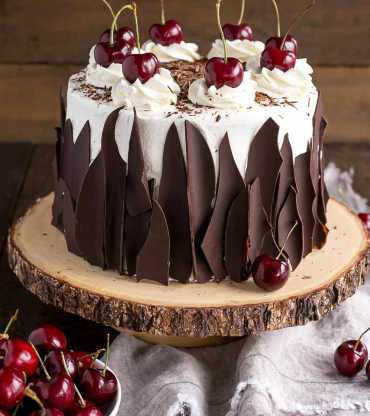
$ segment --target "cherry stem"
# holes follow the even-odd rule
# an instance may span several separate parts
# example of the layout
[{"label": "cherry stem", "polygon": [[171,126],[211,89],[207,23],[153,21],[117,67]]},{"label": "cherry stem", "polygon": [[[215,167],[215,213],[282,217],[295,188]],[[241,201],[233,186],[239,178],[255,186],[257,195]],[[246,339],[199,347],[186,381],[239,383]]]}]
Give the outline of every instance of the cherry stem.
[{"label": "cherry stem", "polygon": [[28,386],[25,390],[25,396],[29,397],[31,399],[39,405],[39,406],[43,412],[45,411],[45,407],[44,405],[35,392],[29,387]]},{"label": "cherry stem", "polygon": [[217,21],[221,36],[224,48],[224,57],[225,63],[227,63],[228,57],[226,39],[223,30],[221,22],[220,11],[222,0],[217,0],[216,3],[216,7]]},{"label": "cherry stem", "polygon": [[112,47],[115,43],[114,38],[114,33],[115,29],[117,26],[117,20],[124,10],[128,10],[127,9],[132,11],[133,9],[132,5],[125,5],[118,11],[114,18],[111,26],[110,37],[110,44]]},{"label": "cherry stem", "polygon": [[[108,1],[106,0],[102,0],[102,1],[106,6],[109,10],[111,14],[113,19],[115,18],[115,15],[112,7]],[[117,29],[117,24],[115,27],[116,31]]]},{"label": "cherry stem", "polygon": [[277,36],[280,37],[281,35],[281,26],[280,17],[279,8],[277,4],[276,0],[272,0],[275,10],[277,22]]},{"label": "cherry stem", "polygon": [[138,19],[137,6],[136,2],[132,2],[132,5],[134,17],[135,22],[136,38],[139,54],[141,50],[141,48],[140,35]]},{"label": "cherry stem", "polygon": [[164,0],[162,0],[160,1],[161,5],[161,21],[162,25],[164,25],[166,21],[165,12],[165,7]]},{"label": "cherry stem", "polygon": [[103,375],[105,378],[110,356],[110,335],[111,334],[107,333],[107,341],[106,352],[105,363],[103,371]]},{"label": "cherry stem", "polygon": [[[84,409],[86,406],[86,402],[82,396],[82,395],[77,387],[75,383],[73,383],[74,387],[74,389],[77,395],[81,405]],[[69,377],[71,377],[70,374],[65,358],[63,351],[60,352],[63,366],[66,373]]]},{"label": "cherry stem", "polygon": [[242,0],[241,6],[241,10],[240,17],[238,23],[239,26],[242,22],[245,14],[245,0]]},{"label": "cherry stem", "polygon": [[369,328],[363,332],[358,339],[355,345],[354,350],[355,351],[357,351],[357,349],[362,339],[365,335],[366,334],[370,331],[370,328]]},{"label": "cherry stem", "polygon": [[277,260],[282,256],[285,249],[286,245],[288,242],[290,237],[295,229],[298,225],[298,221],[297,220],[289,232],[281,249],[277,257],[276,258]]},{"label": "cherry stem", "polygon": [[11,327],[17,319],[18,318],[19,310],[18,308],[10,319],[4,331],[0,336],[0,339],[8,338],[8,333]]},{"label": "cherry stem", "polygon": [[15,408],[12,414],[12,416],[16,416],[18,413],[19,409],[21,405],[21,403],[19,403]]},{"label": "cherry stem", "polygon": [[47,380],[50,381],[51,379],[51,377],[40,355],[35,346],[31,343],[30,344],[34,351],[44,372]]},{"label": "cherry stem", "polygon": [[77,359],[77,361],[81,361],[85,359],[86,358],[91,358],[95,361],[98,357],[101,354],[107,351],[106,350],[105,348],[102,348],[93,353],[89,354],[87,354]]},{"label": "cherry stem", "polygon": [[288,35],[297,23],[303,19],[305,15],[309,13],[312,8],[316,5],[316,0],[312,0],[311,4],[306,7],[302,12],[296,15],[286,33],[281,43],[280,49],[282,50],[285,43],[286,39]]}]

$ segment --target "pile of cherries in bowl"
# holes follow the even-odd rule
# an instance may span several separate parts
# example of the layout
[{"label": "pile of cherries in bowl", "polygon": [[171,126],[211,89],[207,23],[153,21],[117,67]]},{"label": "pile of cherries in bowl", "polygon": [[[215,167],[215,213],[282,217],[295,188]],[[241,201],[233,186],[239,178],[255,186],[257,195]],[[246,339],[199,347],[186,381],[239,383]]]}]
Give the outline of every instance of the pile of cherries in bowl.
[{"label": "pile of cherries in bowl", "polygon": [[[12,318],[5,331],[0,337],[0,416],[21,415],[44,416],[102,416],[108,413],[117,398],[119,384],[117,378],[108,367],[109,347],[109,335],[107,341],[107,349],[103,349],[91,354],[85,352],[69,350],[66,337],[62,331],[53,325],[42,325],[31,332],[27,341],[19,338],[10,338],[8,332],[11,324],[16,318],[17,312]],[[107,360],[103,363],[97,360],[98,355],[106,351]]]}]

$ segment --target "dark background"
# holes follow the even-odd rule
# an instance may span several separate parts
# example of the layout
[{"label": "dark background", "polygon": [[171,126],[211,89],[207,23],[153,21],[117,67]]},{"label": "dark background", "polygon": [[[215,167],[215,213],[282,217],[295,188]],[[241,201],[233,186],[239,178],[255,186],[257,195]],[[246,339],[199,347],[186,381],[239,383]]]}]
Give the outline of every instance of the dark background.
[{"label": "dark background", "polygon": [[[58,90],[67,77],[87,63],[89,50],[99,35],[110,23],[110,15],[100,0],[0,0],[0,141],[30,140],[36,142],[54,141],[53,130],[58,118]],[[327,137],[331,141],[356,141],[368,139],[370,127],[370,0],[318,0],[316,7],[294,32],[299,42],[299,56],[308,58],[315,66],[315,81],[323,92],[330,126]],[[179,20],[184,28],[186,39],[200,44],[202,52],[206,53],[212,42],[218,35],[216,26],[214,0],[167,1],[167,17]],[[275,32],[276,24],[271,0],[247,0],[247,11],[246,20],[252,25],[257,39],[264,40]],[[146,39],[149,25],[160,20],[159,0],[138,0],[142,38]],[[303,1],[280,0],[282,27],[286,29],[295,14],[306,6],[307,2]],[[223,21],[233,22],[238,19],[240,2],[236,0],[224,0]],[[132,16],[124,15],[119,23],[132,25]],[[117,10],[124,2],[112,0],[112,6]]]}]

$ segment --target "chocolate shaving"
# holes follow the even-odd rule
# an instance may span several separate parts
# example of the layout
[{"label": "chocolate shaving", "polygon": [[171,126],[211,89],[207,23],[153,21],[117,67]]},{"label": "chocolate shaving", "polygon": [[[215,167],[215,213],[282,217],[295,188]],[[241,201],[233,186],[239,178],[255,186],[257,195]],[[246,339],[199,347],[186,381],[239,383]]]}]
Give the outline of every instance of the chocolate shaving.
[{"label": "chocolate shaving", "polygon": [[261,128],[253,140],[249,152],[246,176],[246,184],[251,185],[255,180],[258,177],[260,181],[260,187],[262,194],[262,205],[269,219],[271,218],[272,208],[274,197],[274,190],[278,174],[282,161],[279,150],[278,141],[279,126],[270,117]]},{"label": "chocolate shaving", "polygon": [[102,150],[105,168],[105,190],[106,194],[105,209],[105,244],[104,242],[106,263],[107,268],[118,270],[122,275],[124,272],[124,234],[125,212],[124,203],[125,205],[126,183],[126,164],[120,155],[116,141],[115,134],[116,123],[121,109],[119,108],[112,112],[107,119],[105,123],[102,135]]},{"label": "chocolate shaving", "polygon": [[188,196],[190,216],[190,222],[192,243],[193,261],[194,271],[196,279],[200,282],[206,282],[211,278],[212,274],[201,247],[202,242],[208,226],[212,211],[212,202],[215,192],[215,172],[213,160],[207,143],[198,129],[193,126],[190,122],[185,121],[188,176]]},{"label": "chocolate shaving", "polygon": [[64,201],[63,203],[64,195],[65,191],[68,190],[67,186],[63,179],[59,179],[55,188],[54,195],[54,199],[52,207],[52,225],[54,226],[62,232],[64,232],[63,217],[63,209]]},{"label": "chocolate shaving", "polygon": [[295,177],[295,181],[297,189],[297,205],[298,213],[302,222],[303,232],[303,258],[312,251],[313,246],[313,242],[312,240],[315,221],[312,208],[315,197],[315,192],[313,187],[309,169],[310,167],[310,151],[296,157],[294,167]]},{"label": "chocolate shaving", "polygon": [[83,182],[89,168],[90,162],[90,154],[91,132],[90,125],[88,121],[87,121],[81,131],[73,147],[72,154],[72,162],[71,169],[72,173],[70,193],[74,203],[77,201],[81,188]]},{"label": "chocolate shaving", "polygon": [[249,187],[249,215],[248,246],[247,256],[251,264],[261,253],[266,235],[271,231],[267,221],[266,215],[263,204],[261,193],[261,185],[260,178],[256,178]]},{"label": "chocolate shaving", "polygon": [[278,218],[278,228],[277,226],[279,248],[283,248],[289,259],[293,270],[295,270],[301,261],[303,252],[303,245],[302,224],[297,211],[297,196],[294,188],[290,187],[289,191]]},{"label": "chocolate shaving", "polygon": [[176,126],[172,124],[168,132],[164,148],[163,161],[162,176],[159,189],[159,202],[164,212],[168,227],[171,242],[170,246],[170,276],[179,281],[185,283],[188,281],[192,271],[192,253],[189,218],[189,210],[187,196],[187,176],[184,158]]},{"label": "chocolate shaving", "polygon": [[232,280],[240,282],[247,278],[246,263],[247,247],[248,225],[248,193],[244,187],[233,201],[230,207],[227,218],[225,234],[225,262],[227,273]]},{"label": "chocolate shaving", "polygon": [[170,239],[169,231],[164,213],[161,207],[157,201],[153,201],[153,207],[149,232],[148,237],[139,254],[137,260],[137,277],[139,280],[144,279],[154,280],[168,286],[169,278]]},{"label": "chocolate shaving", "polygon": [[82,186],[76,208],[76,217],[77,221],[76,228],[76,236],[77,244],[87,261],[92,264],[105,268],[104,243],[105,213],[105,202],[106,198],[105,185],[105,174],[103,154],[100,152],[96,159],[91,164]]},{"label": "chocolate shaving", "polygon": [[72,163],[74,143],[73,142],[73,128],[72,123],[70,119],[68,119],[65,124],[63,131],[61,146],[61,155],[60,172],[60,176],[65,182],[69,190],[72,188],[72,179],[73,175],[72,170],[73,166]]},{"label": "chocolate shaving", "polygon": [[227,215],[232,203],[239,194],[245,187],[244,182],[235,163],[230,146],[228,135],[226,134],[220,145],[219,154],[219,171],[218,186],[215,204],[210,223],[208,227],[204,238],[201,247],[204,253],[214,275],[219,282],[226,277],[227,273],[224,262],[225,255],[224,251],[225,241],[224,243]]},{"label": "chocolate shaving", "polygon": [[79,250],[76,238],[76,221],[74,209],[74,205],[70,194],[67,188],[65,186],[63,201],[63,217],[64,231],[66,239],[67,246],[69,251],[77,255],[81,256],[81,251]]}]

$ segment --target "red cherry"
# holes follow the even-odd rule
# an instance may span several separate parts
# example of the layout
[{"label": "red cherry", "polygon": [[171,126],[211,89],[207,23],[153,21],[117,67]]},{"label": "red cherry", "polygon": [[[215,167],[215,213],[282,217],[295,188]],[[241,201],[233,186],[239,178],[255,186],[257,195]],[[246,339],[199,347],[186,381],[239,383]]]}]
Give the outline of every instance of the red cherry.
[{"label": "red cherry", "polygon": [[289,33],[286,37],[283,48],[281,46],[284,39],[284,37],[271,37],[266,41],[265,48],[271,47],[274,48],[281,49],[285,51],[293,52],[296,56],[297,54],[298,48],[298,44],[297,40],[291,35]]},{"label": "red cherry", "polygon": [[150,37],[155,43],[160,44],[164,46],[168,46],[172,44],[179,43],[183,40],[183,33],[182,29],[180,25],[177,21],[173,20],[169,20],[162,24],[154,24],[150,27],[149,32]]},{"label": "red cherry", "polygon": [[130,54],[131,50],[131,46],[126,43],[117,41],[115,44],[111,45],[110,42],[99,42],[95,47],[94,53],[95,61],[100,65],[104,67],[109,67],[113,63],[122,63],[125,57]]},{"label": "red cherry", "polygon": [[226,39],[231,41],[236,40],[248,40],[252,41],[253,39],[253,32],[251,27],[247,24],[242,23],[237,25],[231,24],[227,23],[229,24],[225,24],[222,28]]},{"label": "red cherry", "polygon": [[10,368],[4,368],[0,370],[0,407],[7,409],[12,409],[24,399],[25,393],[26,384],[25,379],[22,373],[16,369]]},{"label": "red cherry", "polygon": [[80,351],[71,351],[70,353],[72,357],[75,361],[77,365],[79,373],[82,374],[82,373],[85,369],[93,367],[92,366],[94,361],[92,357],[88,355],[88,353]]},{"label": "red cherry", "polygon": [[0,409],[0,416],[10,416],[10,413],[7,411],[3,409]]},{"label": "red cherry", "polygon": [[242,83],[244,74],[243,66],[239,60],[235,58],[228,58],[226,63],[224,58],[214,57],[207,61],[205,68],[205,79],[208,86],[214,85],[217,89],[222,87],[226,85],[233,88],[238,87]]},{"label": "red cherry", "polygon": [[269,291],[274,291],[279,289],[284,286],[288,279],[290,272],[289,266],[287,262],[279,260],[267,255],[262,255],[256,258],[252,266],[252,274],[254,281],[258,287],[264,290]]},{"label": "red cherry", "polygon": [[38,358],[31,344],[26,341],[17,338],[9,341],[5,345],[4,367],[13,368],[25,372],[27,376],[31,376],[36,373],[39,363]]},{"label": "red cherry", "polygon": [[63,411],[68,410],[72,405],[74,400],[75,394],[75,390],[74,385],[72,379],[68,375],[64,374],[58,374],[50,380],[39,380],[35,381],[33,389],[40,399],[47,407],[54,408],[54,407]]},{"label": "red cherry", "polygon": [[59,329],[52,325],[46,324],[31,332],[31,333],[28,339],[33,345],[37,347],[48,351],[53,350],[65,350],[67,347],[67,341],[65,336],[63,332]]},{"label": "red cherry", "polygon": [[[121,41],[125,43],[130,45],[131,47],[135,47],[136,45],[136,38],[134,33],[132,29],[128,27],[125,26],[120,28],[115,32],[114,36],[114,40],[119,42]],[[110,42],[111,29],[106,29],[101,35],[99,39],[99,41],[105,43]]]},{"label": "red cherry", "polygon": [[[65,369],[60,351],[50,351],[45,359],[45,364],[48,371],[51,376],[62,373],[65,373]],[[68,371],[68,373],[73,380],[78,374],[78,367],[76,362],[73,356],[72,352],[65,351],[64,356]]]},{"label": "red cherry", "polygon": [[64,416],[64,414],[61,410],[54,408],[46,408],[45,410],[41,410],[35,411],[30,414],[30,416]]},{"label": "red cherry", "polygon": [[355,340],[350,340],[344,342],[339,346],[335,352],[334,359],[335,365],[338,371],[343,375],[349,377],[353,377],[363,369],[368,359],[368,352],[366,347],[361,341]]},{"label": "red cherry", "polygon": [[97,404],[100,405],[107,403],[113,400],[117,393],[117,380],[113,373],[108,370],[104,373],[105,372],[95,369],[88,369],[83,372],[80,382],[81,387],[83,390],[87,398]]},{"label": "red cherry", "polygon": [[359,217],[365,225],[368,231],[370,232],[370,213],[359,213],[358,215]]},{"label": "red cherry", "polygon": [[296,55],[292,52],[282,50],[278,48],[268,47],[263,52],[261,56],[261,67],[264,67],[272,71],[275,68],[279,69],[285,72],[295,67],[296,59]]},{"label": "red cherry", "polygon": [[122,66],[123,74],[128,82],[133,83],[138,79],[143,83],[144,83],[154,76],[155,74],[159,73],[160,66],[159,62],[157,58],[154,54],[150,53],[145,53],[143,54],[132,54],[126,57],[123,61]]},{"label": "red cherry", "polygon": [[[74,416],[84,408],[80,401],[80,400],[76,395],[74,400],[71,406],[68,410],[68,414],[72,416]],[[94,403],[91,402],[87,400],[84,400],[85,404],[84,402],[85,407],[90,406],[95,406]]]},{"label": "red cherry", "polygon": [[103,414],[94,404],[90,404],[83,407],[81,407],[79,411],[75,413],[74,412],[74,416],[103,416]]}]

